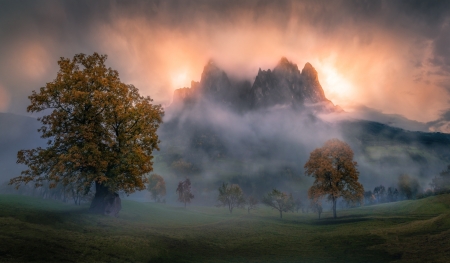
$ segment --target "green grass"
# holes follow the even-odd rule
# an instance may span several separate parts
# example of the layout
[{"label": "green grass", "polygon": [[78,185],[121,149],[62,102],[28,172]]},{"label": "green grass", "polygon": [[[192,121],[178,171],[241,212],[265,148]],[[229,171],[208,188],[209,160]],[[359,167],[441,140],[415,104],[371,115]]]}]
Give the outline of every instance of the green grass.
[{"label": "green grass", "polygon": [[318,220],[316,214],[287,213],[279,220],[277,212],[263,207],[249,214],[244,210],[235,210],[231,216],[225,208],[191,206],[186,209],[162,204],[122,201],[123,208],[119,218],[88,214],[86,206],[78,207],[57,202],[21,196],[0,195],[0,262],[7,262],[393,262],[450,262],[450,195],[436,196],[414,201],[406,201],[338,211],[338,219],[332,219],[329,212],[323,214],[323,219]]}]

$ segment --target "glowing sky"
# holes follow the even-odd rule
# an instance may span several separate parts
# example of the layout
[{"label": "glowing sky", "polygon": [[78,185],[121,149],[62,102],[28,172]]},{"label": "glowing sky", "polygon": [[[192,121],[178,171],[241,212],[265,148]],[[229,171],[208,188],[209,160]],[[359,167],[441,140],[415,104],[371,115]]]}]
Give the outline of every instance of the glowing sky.
[{"label": "glowing sky", "polygon": [[0,111],[24,114],[31,91],[39,88],[56,77],[58,57],[72,57],[77,53],[89,54],[95,51],[109,56],[107,64],[118,70],[123,81],[139,88],[142,94],[151,96],[157,104],[170,105],[173,90],[190,84],[191,80],[199,80],[204,65],[211,58],[233,77],[253,79],[259,69],[273,68],[281,57],[285,56],[301,68],[308,61],[317,69],[320,81],[328,98],[348,111],[356,105],[364,105],[386,113],[400,114],[410,119],[426,122],[445,117],[449,107],[450,75],[450,1],[317,1],[223,1],[205,0],[196,1],[1,1],[0,9]]}]

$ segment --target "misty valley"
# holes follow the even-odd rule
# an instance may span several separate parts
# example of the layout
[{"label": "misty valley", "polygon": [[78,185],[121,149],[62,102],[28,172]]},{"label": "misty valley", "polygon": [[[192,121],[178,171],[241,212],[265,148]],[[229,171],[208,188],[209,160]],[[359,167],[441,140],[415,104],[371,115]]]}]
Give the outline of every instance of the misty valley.
[{"label": "misty valley", "polygon": [[174,91],[173,102],[167,107],[155,104],[150,97],[141,96],[136,87],[122,83],[118,72],[105,66],[107,55],[94,55],[77,54],[71,59],[62,58],[57,62],[60,68],[55,79],[30,95],[28,111],[39,116],[35,118],[7,113],[0,113],[0,255],[0,261],[9,262],[351,262],[446,262],[450,257],[450,134],[408,129],[402,126],[355,117],[327,99],[315,67],[307,62],[302,69],[283,56],[272,69],[260,69],[252,81],[229,74],[211,60],[205,65],[199,81]]}]

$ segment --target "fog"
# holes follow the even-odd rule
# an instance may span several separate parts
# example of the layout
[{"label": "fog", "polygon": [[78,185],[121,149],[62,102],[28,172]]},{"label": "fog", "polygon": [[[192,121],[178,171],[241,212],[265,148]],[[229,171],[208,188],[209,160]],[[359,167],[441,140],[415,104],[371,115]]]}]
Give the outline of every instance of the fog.
[{"label": "fog", "polygon": [[[246,194],[260,197],[274,187],[287,192],[292,192],[297,197],[306,198],[307,190],[312,185],[312,178],[305,176],[303,167],[309,157],[310,152],[321,146],[329,139],[337,138],[350,144],[354,152],[360,174],[360,181],[368,191],[379,185],[397,187],[398,177],[403,173],[418,179],[423,190],[428,189],[431,178],[439,174],[446,166],[445,160],[435,152],[440,146],[435,145],[431,148],[426,148],[419,140],[420,133],[413,133],[411,142],[408,146],[392,137],[387,141],[383,134],[377,135],[367,134],[376,138],[374,143],[360,141],[366,136],[364,127],[366,123],[356,119],[354,114],[344,112],[318,113],[309,108],[295,109],[288,105],[277,105],[273,107],[242,112],[219,101],[204,97],[192,103],[175,102],[166,109],[165,123],[159,133],[161,137],[161,152],[157,153],[157,160],[165,163],[163,167],[156,165],[155,172],[166,177],[172,186],[168,186],[169,200],[175,201],[175,196],[170,197],[170,193],[174,194],[177,181],[189,177],[196,188],[196,193],[204,198],[195,202],[214,204],[218,188],[222,182],[239,183]],[[409,133],[403,130],[382,126],[389,131]],[[176,163],[185,165],[185,170],[176,168]],[[349,129],[349,122],[355,125]],[[380,115],[386,119],[390,116]]]}]

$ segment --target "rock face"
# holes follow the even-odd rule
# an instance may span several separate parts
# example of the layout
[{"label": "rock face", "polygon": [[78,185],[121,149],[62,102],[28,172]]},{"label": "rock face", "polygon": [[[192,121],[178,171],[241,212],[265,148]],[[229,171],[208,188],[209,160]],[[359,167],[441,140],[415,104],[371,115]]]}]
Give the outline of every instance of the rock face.
[{"label": "rock face", "polygon": [[192,93],[192,89],[185,87],[186,88],[181,88],[174,91],[173,98],[173,104],[178,104],[182,103],[190,97],[191,97]]},{"label": "rock face", "polygon": [[319,81],[317,72],[310,63],[306,63],[301,73],[297,66],[283,57],[273,70],[259,70],[253,84],[245,81],[235,81],[229,78],[225,72],[219,68],[214,62],[210,61],[204,68],[200,82],[191,82],[191,88],[184,88],[176,90],[174,94],[174,105],[183,102],[194,101],[202,99],[206,99],[214,101],[238,110],[253,110],[278,106],[287,106],[297,108],[303,108],[308,107],[323,111],[339,111],[326,97]]},{"label": "rock face", "polygon": [[209,61],[207,65],[204,68],[203,72],[201,76],[201,80],[198,87],[198,91],[204,95],[215,99],[219,99],[222,97],[227,96],[231,88],[231,83],[226,73],[216,66],[213,61]]}]

